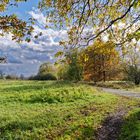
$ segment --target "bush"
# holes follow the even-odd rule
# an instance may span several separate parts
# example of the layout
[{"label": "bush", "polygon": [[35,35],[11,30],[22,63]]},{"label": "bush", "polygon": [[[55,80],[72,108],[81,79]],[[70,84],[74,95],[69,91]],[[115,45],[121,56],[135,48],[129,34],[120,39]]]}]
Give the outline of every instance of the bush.
[{"label": "bush", "polygon": [[54,65],[52,64],[47,63],[43,63],[39,68],[37,76],[38,75],[45,75],[49,73],[54,73],[55,71]]},{"label": "bush", "polygon": [[126,71],[127,75],[127,79],[130,81],[134,82],[136,86],[137,85],[140,84],[140,68],[137,67],[139,66],[128,66],[127,70]]},{"label": "bush", "polygon": [[57,80],[57,79],[53,74],[49,73],[48,74],[42,75],[31,76],[29,79],[30,80]]},{"label": "bush", "polygon": [[18,80],[20,78],[18,76],[14,75],[7,75],[5,78],[9,80]]}]

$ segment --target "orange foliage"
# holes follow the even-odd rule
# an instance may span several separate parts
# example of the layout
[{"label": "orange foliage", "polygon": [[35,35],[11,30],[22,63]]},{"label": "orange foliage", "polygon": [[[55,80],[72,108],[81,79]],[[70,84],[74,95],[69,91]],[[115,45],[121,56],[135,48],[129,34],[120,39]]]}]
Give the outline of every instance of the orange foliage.
[{"label": "orange foliage", "polygon": [[104,42],[98,40],[97,42],[96,42],[92,45],[81,51],[80,60],[80,62],[83,66],[83,74],[84,80],[90,81],[91,80],[98,81],[105,80],[103,81],[109,80],[114,77],[115,77],[118,70],[120,60],[119,58],[119,54],[113,42],[108,42],[104,43]]}]

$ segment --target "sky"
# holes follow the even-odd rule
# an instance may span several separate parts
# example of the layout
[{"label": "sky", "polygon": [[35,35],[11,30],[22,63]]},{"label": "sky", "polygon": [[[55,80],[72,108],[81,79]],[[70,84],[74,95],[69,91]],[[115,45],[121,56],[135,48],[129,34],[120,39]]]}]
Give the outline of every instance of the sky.
[{"label": "sky", "polygon": [[[11,34],[5,34],[5,36],[4,37],[0,37],[0,56],[6,56],[7,58],[7,63],[5,64],[0,64],[0,71],[3,71],[5,74],[20,75],[28,76],[36,74],[40,65],[45,62],[54,62],[55,60],[54,55],[59,49],[60,51],[59,41],[66,38],[67,34],[66,30],[56,30],[43,28],[45,27],[46,19],[45,15],[40,11],[37,8],[38,0],[29,0],[29,2],[23,2],[18,5],[18,7],[10,7],[6,12],[1,14],[6,14],[10,15],[11,14],[15,14],[20,18],[24,20],[26,20],[30,17],[32,17],[37,20],[37,24],[34,25],[34,31],[32,34],[30,43],[28,43],[24,41],[19,44],[14,41],[11,40]],[[32,36],[34,36],[42,31],[43,35],[36,39]]]}]

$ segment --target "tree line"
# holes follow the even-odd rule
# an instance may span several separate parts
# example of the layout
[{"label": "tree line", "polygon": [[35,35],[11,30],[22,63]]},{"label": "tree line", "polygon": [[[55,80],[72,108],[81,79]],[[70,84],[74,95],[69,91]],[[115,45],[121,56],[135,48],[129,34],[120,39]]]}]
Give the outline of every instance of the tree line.
[{"label": "tree line", "polygon": [[61,80],[82,81],[80,80],[89,81],[94,81],[95,83],[101,81],[121,80],[125,80],[134,82],[136,85],[140,83],[140,59],[138,47],[129,47],[128,45],[127,50],[130,53],[122,53],[122,50],[119,50],[114,43],[110,41],[104,42],[101,40],[97,40],[94,44],[82,49],[74,49],[70,51],[69,51],[64,55],[59,52],[55,56],[58,57],[58,61],[54,64],[45,63],[40,66],[39,71],[37,75],[30,78],[30,79],[43,80],[56,80],[56,79]]}]

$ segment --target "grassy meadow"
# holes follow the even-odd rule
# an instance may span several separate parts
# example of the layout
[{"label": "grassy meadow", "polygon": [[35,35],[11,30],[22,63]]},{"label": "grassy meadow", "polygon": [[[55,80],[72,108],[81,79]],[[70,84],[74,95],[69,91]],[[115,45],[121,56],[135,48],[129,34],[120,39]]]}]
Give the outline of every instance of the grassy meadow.
[{"label": "grassy meadow", "polygon": [[[126,109],[135,108],[137,109],[139,104],[138,100],[134,100],[127,98],[104,93],[91,86],[82,84],[67,82],[55,82],[47,81],[49,82],[29,81],[0,81],[0,139],[5,140],[53,140],[92,140],[96,139],[96,132],[98,128],[100,128],[102,123],[107,116],[111,113],[122,108]],[[130,120],[128,124],[127,121],[125,125],[123,129],[122,127],[123,134],[130,132],[126,128],[127,124],[129,126]],[[138,122],[137,116],[132,119]],[[139,128],[135,136],[138,138]],[[124,140],[125,135],[122,135],[122,140]],[[128,121],[132,117],[128,117]],[[135,127],[139,123],[135,123]],[[135,111],[138,112],[138,110]]]}]

